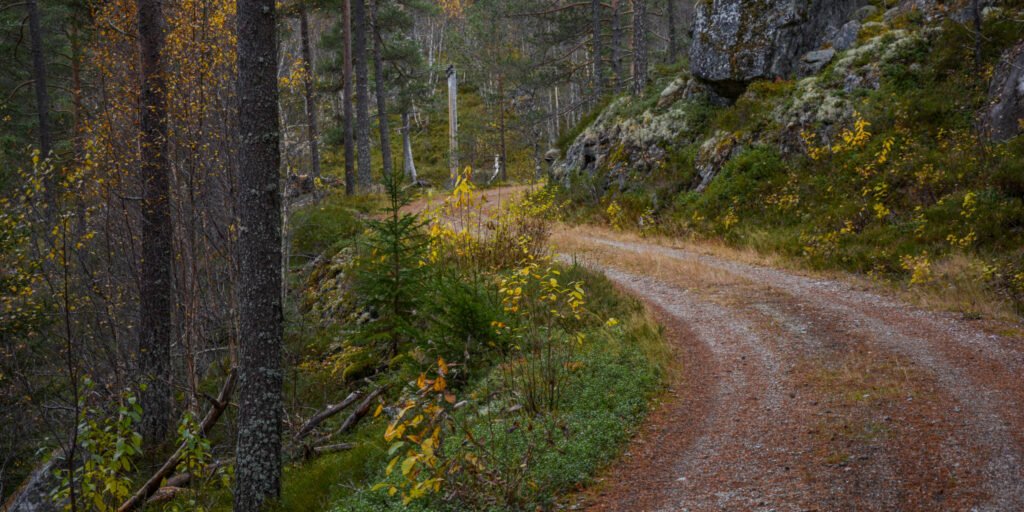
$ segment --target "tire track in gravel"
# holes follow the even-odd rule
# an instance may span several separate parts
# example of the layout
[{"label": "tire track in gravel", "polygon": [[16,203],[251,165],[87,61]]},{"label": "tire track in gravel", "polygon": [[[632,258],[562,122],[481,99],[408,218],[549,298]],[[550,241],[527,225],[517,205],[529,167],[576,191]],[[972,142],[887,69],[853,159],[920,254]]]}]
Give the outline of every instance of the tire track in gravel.
[{"label": "tire track in gravel", "polygon": [[[704,389],[699,429],[691,429],[659,450],[647,449],[609,473],[599,493],[584,500],[593,510],[1024,510],[1024,476],[1022,466],[1024,392],[1021,380],[1024,357],[1019,341],[990,336],[941,314],[925,312],[836,281],[814,279],[782,271],[666,247],[583,236],[584,242],[619,255],[592,263],[622,287],[640,297],[677,327],[669,331],[693,337],[676,348],[684,362],[695,343],[708,347],[706,382],[690,384]],[[654,277],[645,269],[621,270],[618,263],[630,254],[653,254],[731,276],[744,284],[736,286],[707,286],[698,275],[690,282]],[[680,404],[686,397],[672,395],[653,416],[656,429],[685,411]],[[662,488],[656,491],[639,487],[653,482]]]}]

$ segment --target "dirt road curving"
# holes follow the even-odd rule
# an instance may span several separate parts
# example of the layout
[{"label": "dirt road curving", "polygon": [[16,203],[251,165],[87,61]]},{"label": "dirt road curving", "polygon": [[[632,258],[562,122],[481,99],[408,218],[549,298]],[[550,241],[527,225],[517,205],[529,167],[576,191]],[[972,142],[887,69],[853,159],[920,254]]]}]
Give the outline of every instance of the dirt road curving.
[{"label": "dirt road curving", "polygon": [[601,270],[624,289],[645,300],[664,325],[679,364],[670,389],[623,456],[603,477],[601,483],[580,498],[585,509],[616,511],[759,511],[934,510],[1024,511],[1024,340],[1019,325],[1003,325],[1001,335],[952,315],[923,311],[851,284],[611,235],[595,230],[565,229],[554,238],[561,251]]}]

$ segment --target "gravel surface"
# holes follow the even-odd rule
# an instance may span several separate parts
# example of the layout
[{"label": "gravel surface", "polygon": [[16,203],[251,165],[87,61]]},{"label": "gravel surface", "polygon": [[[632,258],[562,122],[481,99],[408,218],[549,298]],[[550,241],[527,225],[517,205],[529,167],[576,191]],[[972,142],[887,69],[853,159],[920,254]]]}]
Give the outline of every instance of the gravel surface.
[{"label": "gravel surface", "polygon": [[[852,285],[655,245],[584,236],[575,240],[586,246],[576,257],[602,271],[625,290],[643,299],[664,325],[679,365],[668,391],[619,462],[603,476],[601,483],[578,498],[587,510],[650,511],[755,510],[759,511],[904,510],[1024,511],[1024,343],[1018,338],[988,334],[974,324],[947,314],[923,311]],[[640,256],[678,263],[683,271],[645,269],[624,263]]]}]

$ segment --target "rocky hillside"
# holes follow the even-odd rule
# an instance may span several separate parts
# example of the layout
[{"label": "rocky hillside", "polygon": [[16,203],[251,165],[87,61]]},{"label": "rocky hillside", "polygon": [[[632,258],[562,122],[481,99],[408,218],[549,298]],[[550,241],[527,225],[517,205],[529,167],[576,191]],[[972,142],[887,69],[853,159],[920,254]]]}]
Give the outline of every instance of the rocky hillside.
[{"label": "rocky hillside", "polygon": [[709,236],[805,259],[814,266],[837,267],[927,284],[945,275],[967,276],[1019,307],[1024,291],[1024,107],[1024,8],[1019,0],[977,3],[906,0],[898,3],[858,0],[786,2],[718,0],[698,3],[688,70],[662,78],[646,96],[615,98],[566,150],[552,173],[574,199],[611,223],[678,235]]}]

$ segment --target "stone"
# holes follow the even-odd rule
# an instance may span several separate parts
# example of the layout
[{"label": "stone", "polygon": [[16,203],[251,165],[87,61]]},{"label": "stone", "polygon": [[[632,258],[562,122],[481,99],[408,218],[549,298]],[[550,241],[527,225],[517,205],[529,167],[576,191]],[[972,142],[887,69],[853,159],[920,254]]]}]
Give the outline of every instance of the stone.
[{"label": "stone", "polygon": [[861,27],[861,22],[854,20],[843,25],[832,39],[832,47],[837,51],[843,51],[852,47],[856,44]]},{"label": "stone", "polygon": [[740,141],[735,135],[719,130],[711,138],[706,140],[699,148],[695,163],[699,183],[695,186],[695,191],[699,193],[705,191],[726,163],[742,149]]},{"label": "stone", "polygon": [[801,59],[801,74],[805,76],[816,74],[826,67],[833,59],[836,54],[836,50],[830,48],[828,49],[818,50],[806,53]]},{"label": "stone", "polygon": [[37,467],[23,485],[12,494],[4,508],[5,512],[57,512],[65,507],[56,505],[49,494],[60,484],[56,479],[54,469],[60,464],[65,464],[60,451],[55,451],[50,460]]},{"label": "stone", "polygon": [[1013,48],[1003,54],[990,82],[988,97],[988,105],[983,115],[982,121],[986,133],[992,141],[1003,141],[1008,140],[1021,134],[1024,121],[1024,39]]},{"label": "stone", "polygon": [[665,88],[660,95],[656,108],[663,109],[673,104],[677,101],[685,96],[688,81],[687,77],[682,76],[678,77]]},{"label": "stone", "polygon": [[710,0],[697,4],[693,40],[690,53],[692,75],[711,86],[715,93],[730,99],[738,98],[753,80],[792,76],[800,68],[800,56],[828,43],[865,2],[861,0],[795,0],[784,2],[768,2],[744,0]]},{"label": "stone", "polygon": [[877,6],[871,5],[865,5],[857,10],[854,15],[854,20],[863,22],[865,20],[877,14],[878,10]]}]

